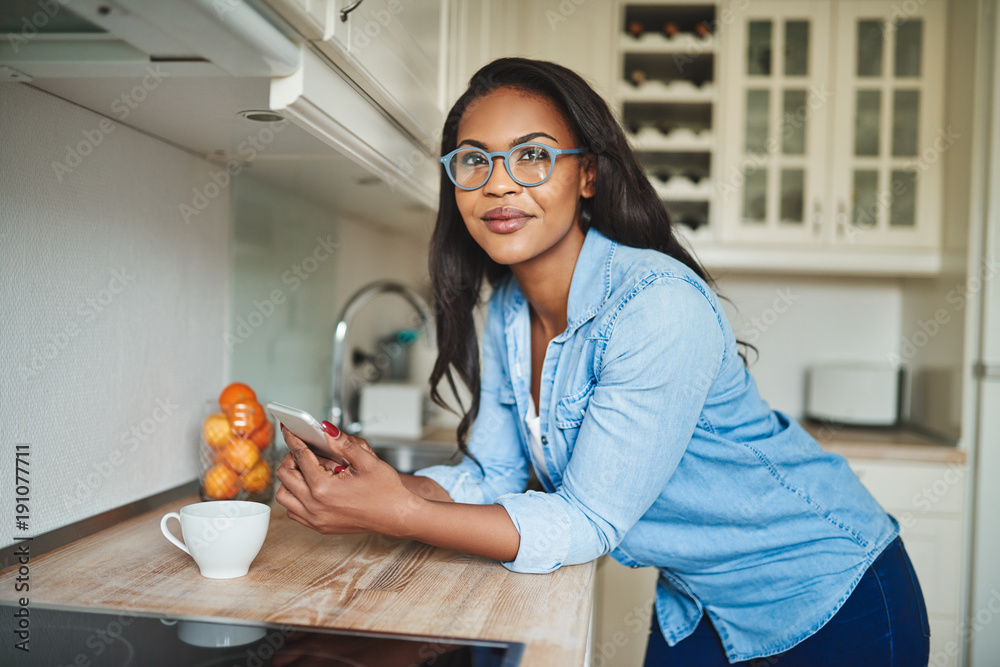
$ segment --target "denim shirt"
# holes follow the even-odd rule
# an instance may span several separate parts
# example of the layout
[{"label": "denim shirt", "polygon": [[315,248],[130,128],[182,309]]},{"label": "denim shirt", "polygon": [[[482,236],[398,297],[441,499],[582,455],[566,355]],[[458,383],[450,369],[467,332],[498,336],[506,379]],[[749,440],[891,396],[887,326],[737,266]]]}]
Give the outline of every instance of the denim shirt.
[{"label": "denim shirt", "polygon": [[824,452],[799,424],[763,401],[737,352],[735,336],[714,292],[686,265],[660,252],[618,244],[591,227],[575,266],[568,299],[567,329],[548,344],[541,373],[539,415],[546,474],[536,471],[546,492],[525,491],[531,458],[524,416],[530,395],[531,359],[528,304],[512,275],[496,287],[490,300],[483,339],[480,407],[469,436],[469,449],[483,465],[485,476],[468,457],[455,466],[432,466],[415,473],[436,480],[457,503],[502,504],[520,534],[517,558],[502,565],[515,572],[546,573],[608,554],[626,566],[655,566],[659,572],[654,605],[665,640],[672,646],[693,632],[704,611],[716,628],[731,662],[783,652],[814,633],[838,611],[870,564],[898,533],[898,524],[878,505],[840,455]]}]

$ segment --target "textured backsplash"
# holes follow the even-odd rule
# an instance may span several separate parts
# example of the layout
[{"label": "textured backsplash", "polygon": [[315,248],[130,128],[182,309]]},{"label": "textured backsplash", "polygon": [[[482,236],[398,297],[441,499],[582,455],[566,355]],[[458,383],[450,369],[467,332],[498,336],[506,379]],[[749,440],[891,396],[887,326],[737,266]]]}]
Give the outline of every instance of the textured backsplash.
[{"label": "textured backsplash", "polygon": [[[210,180],[210,165],[205,161],[25,84],[0,84],[0,309],[0,361],[4,374],[0,394],[0,420],[5,438],[0,464],[5,507],[13,508],[14,443],[30,444],[30,522],[17,536],[37,535],[196,478],[196,443],[203,402],[217,393],[225,377],[224,329],[226,317],[229,196],[219,196],[188,225],[178,208]],[[0,530],[0,546],[12,544],[13,516],[6,516]]]}]

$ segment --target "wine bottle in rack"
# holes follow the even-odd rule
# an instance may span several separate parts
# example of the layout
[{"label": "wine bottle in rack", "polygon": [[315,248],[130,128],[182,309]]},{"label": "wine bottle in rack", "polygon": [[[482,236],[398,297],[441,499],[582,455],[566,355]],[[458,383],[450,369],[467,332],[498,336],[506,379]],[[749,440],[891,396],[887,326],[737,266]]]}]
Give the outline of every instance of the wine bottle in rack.
[{"label": "wine bottle in rack", "polygon": [[700,21],[695,27],[695,34],[700,38],[705,39],[712,35],[711,25],[706,21]]},{"label": "wine bottle in rack", "polygon": [[640,69],[636,69],[631,72],[629,76],[629,80],[633,85],[637,87],[641,87],[647,80],[646,72]]},{"label": "wine bottle in rack", "polygon": [[695,212],[687,211],[683,215],[673,218],[679,223],[689,228],[694,231],[707,224],[707,220],[705,216]]},{"label": "wine bottle in rack", "polygon": [[678,34],[679,30],[677,23],[671,21],[664,24],[663,31],[667,38],[673,38]]},{"label": "wine bottle in rack", "polygon": [[666,120],[662,120],[657,125],[657,129],[664,135],[669,135],[673,130],[677,128],[676,124],[674,122]]},{"label": "wine bottle in rack", "polygon": [[638,39],[642,35],[644,28],[643,24],[638,21],[630,21],[627,26],[627,33],[634,37]]},{"label": "wine bottle in rack", "polygon": [[694,184],[698,184],[705,176],[705,174],[702,170],[698,169],[688,169],[683,172],[683,176]]}]

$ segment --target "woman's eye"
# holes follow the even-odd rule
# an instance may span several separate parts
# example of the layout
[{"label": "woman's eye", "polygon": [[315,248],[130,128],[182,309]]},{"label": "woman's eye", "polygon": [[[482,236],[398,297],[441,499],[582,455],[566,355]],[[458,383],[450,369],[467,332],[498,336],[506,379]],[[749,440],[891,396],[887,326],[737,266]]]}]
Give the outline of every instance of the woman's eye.
[{"label": "woman's eye", "polygon": [[520,152],[519,161],[535,162],[549,159],[549,154],[542,146],[530,146],[525,148]]},{"label": "woman's eye", "polygon": [[460,157],[461,164],[466,167],[474,167],[486,165],[486,159],[482,154],[471,152],[465,154]]}]

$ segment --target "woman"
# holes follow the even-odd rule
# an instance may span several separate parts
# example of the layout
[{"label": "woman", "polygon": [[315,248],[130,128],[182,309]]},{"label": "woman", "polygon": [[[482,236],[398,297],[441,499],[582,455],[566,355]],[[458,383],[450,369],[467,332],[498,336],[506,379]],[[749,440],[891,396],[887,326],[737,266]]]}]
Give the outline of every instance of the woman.
[{"label": "woman", "polygon": [[[295,437],[285,433],[292,453],[277,474],[284,484],[277,497],[292,518],[326,534],[375,531],[494,558],[515,572],[543,573],[608,554],[627,566],[656,566],[660,573],[646,664],[926,665],[929,633],[920,588],[891,519],[868,493],[841,457],[823,452],[799,425],[761,401],[707,274],[678,242],[666,212],[649,184],[606,103],[575,73],[551,63],[505,58],[481,68],[447,117],[443,134],[440,206],[430,257],[440,354],[430,384],[457,373],[474,397],[458,428],[463,461],[399,476],[370,452],[365,442],[325,424],[331,443],[352,465],[325,469]],[[484,277],[492,288],[483,340],[482,373],[473,316]],[[545,492],[524,491],[532,466]]]}]

